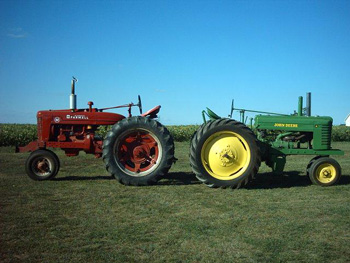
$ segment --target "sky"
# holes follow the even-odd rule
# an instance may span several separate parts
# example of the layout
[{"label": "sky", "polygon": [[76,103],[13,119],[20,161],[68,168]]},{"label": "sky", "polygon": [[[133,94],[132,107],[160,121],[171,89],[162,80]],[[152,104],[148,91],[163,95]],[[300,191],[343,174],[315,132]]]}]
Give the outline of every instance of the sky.
[{"label": "sky", "polygon": [[[69,108],[70,83],[73,75],[79,79],[76,88],[78,108],[87,108],[87,102],[91,100],[97,108],[110,107],[137,101],[137,95],[141,95],[144,111],[158,105],[162,105],[159,121],[166,125],[202,124],[201,111],[208,107],[221,116],[228,117],[232,98],[236,102],[234,107],[289,114],[297,110],[299,96],[305,96],[307,91],[312,93],[312,115],[332,116],[335,124],[342,124],[350,111],[350,1],[161,1],[36,1],[0,0],[0,123],[36,123],[36,112],[40,110]],[[127,115],[127,109],[120,109],[112,112]],[[234,113],[233,118],[239,119],[239,113]],[[132,113],[139,114],[136,107]]]}]

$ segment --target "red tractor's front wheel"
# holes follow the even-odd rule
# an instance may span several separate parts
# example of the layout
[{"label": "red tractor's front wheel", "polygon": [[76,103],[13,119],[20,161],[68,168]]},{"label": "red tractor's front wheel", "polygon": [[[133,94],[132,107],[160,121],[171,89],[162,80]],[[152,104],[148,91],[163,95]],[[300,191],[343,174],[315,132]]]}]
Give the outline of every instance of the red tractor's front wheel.
[{"label": "red tractor's front wheel", "polygon": [[126,185],[147,185],[154,184],[166,174],[170,168],[174,159],[174,145],[173,140],[168,130],[158,122],[150,118],[138,116],[124,119],[114,125],[112,129],[108,133],[103,144],[103,158],[107,170],[122,183]]},{"label": "red tractor's front wheel", "polygon": [[27,175],[32,179],[38,181],[48,180],[54,178],[57,174],[59,170],[60,166],[59,159],[55,153],[49,150],[45,149],[40,149],[31,153],[26,161],[25,167]]}]

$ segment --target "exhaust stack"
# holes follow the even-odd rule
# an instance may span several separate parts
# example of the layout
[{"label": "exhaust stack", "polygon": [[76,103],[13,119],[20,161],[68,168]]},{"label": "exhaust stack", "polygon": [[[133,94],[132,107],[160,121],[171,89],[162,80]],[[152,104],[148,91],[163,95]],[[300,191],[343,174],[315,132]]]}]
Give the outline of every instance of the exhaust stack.
[{"label": "exhaust stack", "polygon": [[71,87],[70,104],[70,109],[72,110],[76,110],[77,100],[75,93],[75,83],[78,81],[73,75],[71,83]]},{"label": "exhaust stack", "polygon": [[306,112],[305,111],[306,116],[309,116],[310,118],[311,114],[311,92],[307,92],[306,95],[306,106],[305,110]]}]

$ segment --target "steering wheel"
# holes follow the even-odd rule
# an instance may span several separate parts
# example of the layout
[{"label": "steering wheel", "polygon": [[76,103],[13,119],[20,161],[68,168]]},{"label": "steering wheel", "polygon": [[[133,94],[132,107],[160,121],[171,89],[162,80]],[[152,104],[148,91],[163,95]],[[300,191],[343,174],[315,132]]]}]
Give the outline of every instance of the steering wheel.
[{"label": "steering wheel", "polygon": [[138,102],[137,106],[139,107],[140,113],[141,115],[142,113],[142,104],[140,95],[138,95]]}]

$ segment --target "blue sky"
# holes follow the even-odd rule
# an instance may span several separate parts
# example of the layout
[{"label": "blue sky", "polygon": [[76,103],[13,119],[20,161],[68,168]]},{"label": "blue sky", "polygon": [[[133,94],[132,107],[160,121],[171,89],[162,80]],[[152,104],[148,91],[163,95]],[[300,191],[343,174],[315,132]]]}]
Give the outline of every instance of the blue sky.
[{"label": "blue sky", "polygon": [[[70,80],[73,75],[80,79],[77,84],[78,108],[87,107],[87,101],[92,100],[98,108],[113,106],[137,101],[137,94],[141,95],[145,110],[161,104],[160,121],[165,124],[201,124],[201,110],[208,106],[220,115],[227,116],[230,109],[231,99],[235,99],[235,107],[285,113],[289,114],[296,110],[298,96],[305,96],[306,92],[312,92],[312,115],[332,115],[335,124],[341,124],[350,111],[350,1],[32,1],[0,0],[0,112],[0,123],[36,123],[36,111],[47,109],[63,109],[69,107]],[[114,112],[126,114],[126,110],[122,109]]]}]

